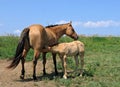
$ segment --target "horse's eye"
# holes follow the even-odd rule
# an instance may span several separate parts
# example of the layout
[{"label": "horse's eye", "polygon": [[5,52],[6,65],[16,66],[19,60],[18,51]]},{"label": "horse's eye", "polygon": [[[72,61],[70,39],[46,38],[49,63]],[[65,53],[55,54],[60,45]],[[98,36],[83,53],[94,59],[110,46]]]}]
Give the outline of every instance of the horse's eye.
[{"label": "horse's eye", "polygon": [[73,28],[72,30],[74,32],[75,32]]},{"label": "horse's eye", "polygon": [[70,24],[69,26],[71,27],[73,25]]}]

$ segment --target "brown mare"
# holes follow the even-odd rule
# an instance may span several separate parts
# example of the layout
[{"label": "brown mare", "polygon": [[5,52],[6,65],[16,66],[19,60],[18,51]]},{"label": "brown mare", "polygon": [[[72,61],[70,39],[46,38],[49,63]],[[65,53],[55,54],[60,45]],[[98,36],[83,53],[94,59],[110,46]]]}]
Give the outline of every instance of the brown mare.
[{"label": "brown mare", "polygon": [[[43,48],[46,48],[47,46],[51,46],[57,43],[58,43],[58,39],[63,35],[65,34],[69,36],[74,39],[78,39],[78,37],[71,24],[72,23],[66,23],[68,24],[63,24],[59,25],[49,26],[45,28],[41,25],[38,24],[29,26],[30,27],[26,28],[22,31],[18,45],[16,49],[16,52],[14,57],[11,63],[8,67],[8,68],[12,68],[14,69],[19,63],[21,59],[22,68],[20,78],[23,79],[24,79],[25,71],[24,66],[25,60],[25,56],[26,58],[27,53],[31,47],[34,51],[33,64],[33,78],[34,80],[38,79],[36,77],[36,69],[37,61]],[[43,58],[44,70],[43,70],[45,74],[45,67],[46,59],[45,57],[46,53],[43,53]],[[56,54],[53,54],[53,57],[55,65],[55,70],[57,73],[56,64]]]}]

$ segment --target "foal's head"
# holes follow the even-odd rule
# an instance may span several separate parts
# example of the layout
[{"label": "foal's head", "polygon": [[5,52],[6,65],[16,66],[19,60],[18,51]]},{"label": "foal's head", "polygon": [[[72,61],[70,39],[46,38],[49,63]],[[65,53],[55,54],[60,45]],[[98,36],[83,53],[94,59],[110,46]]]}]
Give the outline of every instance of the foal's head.
[{"label": "foal's head", "polygon": [[66,31],[66,35],[69,36],[75,40],[79,39],[78,38],[78,35],[77,34],[72,26],[72,23],[71,25],[72,22],[69,23],[67,24]]}]

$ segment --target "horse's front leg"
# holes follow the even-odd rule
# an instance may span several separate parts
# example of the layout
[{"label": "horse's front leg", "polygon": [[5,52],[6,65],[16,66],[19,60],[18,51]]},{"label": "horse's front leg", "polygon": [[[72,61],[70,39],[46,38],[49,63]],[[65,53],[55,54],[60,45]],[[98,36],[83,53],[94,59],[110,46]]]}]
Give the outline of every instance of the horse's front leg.
[{"label": "horse's front leg", "polygon": [[46,71],[45,67],[46,63],[46,52],[43,52],[43,56],[42,54],[43,60],[43,75],[46,75]]},{"label": "horse's front leg", "polygon": [[33,65],[33,79],[36,80],[37,80],[36,73],[36,69],[37,61],[39,57],[40,53],[38,50],[35,50],[34,52]]},{"label": "horse's front leg", "polygon": [[55,71],[55,75],[59,75],[58,74],[56,62],[56,53],[52,53],[54,66]]}]

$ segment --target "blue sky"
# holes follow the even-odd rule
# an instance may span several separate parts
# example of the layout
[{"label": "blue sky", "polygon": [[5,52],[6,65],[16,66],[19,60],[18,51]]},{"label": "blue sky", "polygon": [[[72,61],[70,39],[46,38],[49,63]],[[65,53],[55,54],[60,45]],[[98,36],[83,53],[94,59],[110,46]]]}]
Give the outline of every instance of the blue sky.
[{"label": "blue sky", "polygon": [[120,36],[120,0],[0,0],[0,35],[14,34],[17,35],[26,27],[27,27],[32,24],[40,24],[44,26],[50,25],[51,24],[55,24],[66,23],[70,21],[72,21],[72,24],[76,32],[81,35],[95,35],[106,36],[111,35],[116,36]]}]

